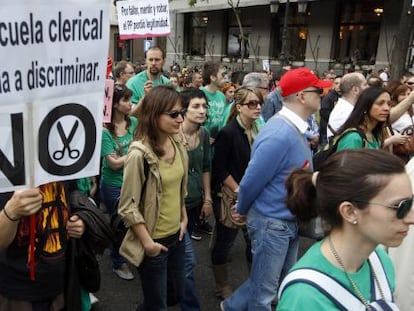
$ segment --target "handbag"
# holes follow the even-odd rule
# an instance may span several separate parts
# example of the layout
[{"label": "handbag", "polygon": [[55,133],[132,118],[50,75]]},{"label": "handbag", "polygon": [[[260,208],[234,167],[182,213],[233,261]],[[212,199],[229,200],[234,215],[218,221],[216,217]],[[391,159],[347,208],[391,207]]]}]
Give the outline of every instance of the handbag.
[{"label": "handbag", "polygon": [[234,219],[232,210],[231,209],[237,201],[237,193],[232,191],[228,186],[222,185],[221,190],[217,195],[221,197],[220,216],[219,221],[225,226],[229,228],[235,229],[242,228],[246,225],[245,219],[239,220]]},{"label": "handbag", "polygon": [[414,124],[412,125],[407,127],[401,131],[401,135],[409,135],[410,137],[408,141],[403,144],[398,144],[393,146],[393,153],[397,155],[409,155],[414,153]]}]

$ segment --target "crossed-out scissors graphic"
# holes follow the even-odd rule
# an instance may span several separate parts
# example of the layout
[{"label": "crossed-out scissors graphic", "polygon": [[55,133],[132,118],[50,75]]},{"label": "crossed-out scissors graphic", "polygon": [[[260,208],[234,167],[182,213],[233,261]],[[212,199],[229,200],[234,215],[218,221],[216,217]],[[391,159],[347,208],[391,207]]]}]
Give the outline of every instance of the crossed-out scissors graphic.
[{"label": "crossed-out scissors graphic", "polygon": [[62,150],[58,150],[53,153],[53,159],[56,160],[61,160],[64,156],[66,148],[68,150],[68,154],[70,159],[77,159],[80,155],[80,151],[76,149],[72,149],[70,148],[70,144],[75,134],[79,124],[78,120],[76,120],[70,132],[68,137],[67,138],[64,131],[60,120],[57,124],[57,129],[60,137],[63,144],[63,148]]}]

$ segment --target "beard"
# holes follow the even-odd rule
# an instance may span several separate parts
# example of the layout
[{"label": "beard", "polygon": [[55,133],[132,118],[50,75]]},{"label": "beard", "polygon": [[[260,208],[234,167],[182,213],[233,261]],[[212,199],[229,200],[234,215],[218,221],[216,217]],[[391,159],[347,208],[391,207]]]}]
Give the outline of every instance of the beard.
[{"label": "beard", "polygon": [[155,75],[154,76],[158,75],[161,71],[161,70],[155,67],[150,67],[149,71],[151,75]]}]

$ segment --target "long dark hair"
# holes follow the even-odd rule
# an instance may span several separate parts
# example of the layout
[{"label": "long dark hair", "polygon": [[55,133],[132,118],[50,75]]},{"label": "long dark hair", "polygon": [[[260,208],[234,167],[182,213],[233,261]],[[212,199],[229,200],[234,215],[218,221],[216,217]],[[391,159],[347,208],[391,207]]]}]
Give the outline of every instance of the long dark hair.
[{"label": "long dark hair", "polygon": [[[380,95],[384,93],[388,93],[385,89],[378,87],[369,87],[362,92],[359,97],[350,116],[349,117],[338,131],[337,135],[339,135],[349,128],[359,128],[365,131],[364,122],[366,115],[368,115],[370,110],[374,103]],[[383,128],[387,126],[387,122],[378,122],[373,130],[373,134],[382,145],[384,139],[383,132]]]},{"label": "long dark hair", "polygon": [[[123,155],[123,151],[118,139],[118,138],[115,132],[115,125],[113,121],[114,119],[114,111],[115,107],[114,106],[119,103],[121,99],[127,100],[131,98],[132,94],[132,91],[122,84],[117,84],[117,82],[114,86],[114,90],[112,100],[112,107],[111,122],[109,123],[104,123],[104,127],[109,131],[117,144],[119,150],[119,154],[122,156]],[[131,123],[131,121],[128,115],[125,115],[126,125],[125,129],[128,130],[129,127]]]},{"label": "long dark hair", "polygon": [[[342,225],[342,218],[338,212],[338,208],[341,203],[345,201],[354,202],[369,201],[388,185],[390,175],[404,173],[405,169],[403,161],[386,151],[370,149],[348,149],[337,152],[327,159],[321,167],[317,176],[316,180],[312,181],[313,173],[303,169],[298,169],[292,172],[286,181],[287,193],[287,204],[290,210],[301,220],[308,220],[319,214],[330,228]],[[358,203],[357,207],[362,209],[366,208],[367,204]]]},{"label": "long dark hair", "polygon": [[162,113],[170,111],[175,106],[177,102],[181,102],[178,92],[170,85],[161,85],[153,88],[145,95],[137,110],[137,115],[139,121],[135,131],[134,139],[147,141],[156,155],[159,157],[165,154],[159,143],[160,131],[158,121]]}]

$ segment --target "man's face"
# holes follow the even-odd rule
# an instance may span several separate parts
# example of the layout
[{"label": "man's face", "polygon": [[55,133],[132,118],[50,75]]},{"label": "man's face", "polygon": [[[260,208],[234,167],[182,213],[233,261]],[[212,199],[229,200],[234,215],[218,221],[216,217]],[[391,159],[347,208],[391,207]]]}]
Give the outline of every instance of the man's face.
[{"label": "man's face", "polygon": [[335,78],[333,85],[333,89],[339,94],[340,94],[340,88],[341,78],[337,77],[339,78]]},{"label": "man's face", "polygon": [[216,76],[216,78],[215,83],[218,88],[223,87],[225,83],[225,79],[224,78],[226,74],[226,72],[224,68],[222,67],[220,67]]},{"label": "man's face", "polygon": [[147,51],[146,63],[147,67],[147,72],[151,75],[155,76],[160,74],[162,71],[163,66],[165,61],[162,56],[162,52],[160,50],[156,49],[151,49]]}]

